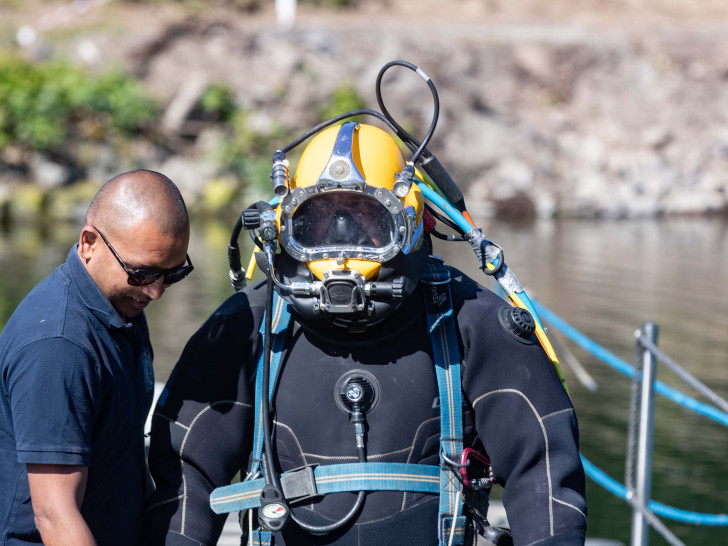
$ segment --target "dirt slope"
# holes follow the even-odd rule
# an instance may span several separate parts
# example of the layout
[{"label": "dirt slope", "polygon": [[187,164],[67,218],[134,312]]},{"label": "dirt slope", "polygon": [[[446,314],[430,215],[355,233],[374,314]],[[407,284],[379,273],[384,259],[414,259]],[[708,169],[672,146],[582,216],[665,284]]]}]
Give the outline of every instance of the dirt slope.
[{"label": "dirt slope", "polygon": [[[38,55],[52,48],[92,64],[125,66],[169,105],[200,82],[225,82],[235,90],[239,104],[253,113],[251,121],[259,131],[271,130],[278,123],[296,133],[316,122],[318,109],[343,85],[351,85],[375,108],[374,83],[379,68],[389,60],[403,58],[423,67],[438,87],[442,111],[432,148],[484,213],[551,214],[616,217],[670,213],[697,213],[726,210],[728,181],[728,48],[723,47],[728,25],[728,3],[716,0],[693,2],[685,0],[624,0],[572,2],[540,2],[535,0],[363,1],[354,9],[330,10],[300,5],[293,26],[278,24],[272,1],[254,14],[211,7],[195,11],[168,3],[142,5],[113,2],[102,4],[88,0],[89,10],[63,22],[63,4],[24,3],[22,8],[0,8],[6,30],[28,24],[37,28],[54,17],[57,21],[28,51]],[[387,105],[411,127],[428,127],[431,111],[430,94],[420,80],[395,74],[387,88]],[[215,171],[214,165],[200,167],[200,159],[216,136],[212,132],[185,149],[183,156],[158,160],[174,176],[195,178],[181,183],[190,187]]]}]

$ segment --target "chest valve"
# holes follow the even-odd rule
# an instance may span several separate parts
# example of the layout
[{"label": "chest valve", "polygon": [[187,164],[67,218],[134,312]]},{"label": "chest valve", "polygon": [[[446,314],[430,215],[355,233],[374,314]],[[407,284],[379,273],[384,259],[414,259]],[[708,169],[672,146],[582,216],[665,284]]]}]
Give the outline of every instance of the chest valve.
[{"label": "chest valve", "polygon": [[505,305],[498,310],[498,318],[501,325],[508,334],[513,338],[522,343],[529,344],[534,344],[537,340],[535,335],[536,325],[534,318],[528,310],[522,308]]}]

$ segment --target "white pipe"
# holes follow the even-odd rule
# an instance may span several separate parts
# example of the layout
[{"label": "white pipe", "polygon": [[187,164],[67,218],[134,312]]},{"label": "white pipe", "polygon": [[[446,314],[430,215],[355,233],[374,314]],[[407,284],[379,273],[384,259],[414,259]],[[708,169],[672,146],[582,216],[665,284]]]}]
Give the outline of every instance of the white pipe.
[{"label": "white pipe", "polygon": [[287,29],[292,27],[295,21],[297,4],[296,0],[276,0],[275,7],[278,23],[282,27]]}]

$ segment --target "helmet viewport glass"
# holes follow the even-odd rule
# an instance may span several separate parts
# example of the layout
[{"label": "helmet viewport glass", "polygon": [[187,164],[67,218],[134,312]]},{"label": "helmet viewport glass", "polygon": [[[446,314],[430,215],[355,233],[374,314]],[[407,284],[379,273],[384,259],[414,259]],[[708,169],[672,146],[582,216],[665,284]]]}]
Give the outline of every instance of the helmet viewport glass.
[{"label": "helmet viewport glass", "polygon": [[353,191],[327,191],[311,197],[301,204],[292,217],[292,235],[294,240],[303,247],[310,249],[317,248],[380,249],[392,244],[395,239],[396,227],[392,216],[385,206],[371,196]]}]

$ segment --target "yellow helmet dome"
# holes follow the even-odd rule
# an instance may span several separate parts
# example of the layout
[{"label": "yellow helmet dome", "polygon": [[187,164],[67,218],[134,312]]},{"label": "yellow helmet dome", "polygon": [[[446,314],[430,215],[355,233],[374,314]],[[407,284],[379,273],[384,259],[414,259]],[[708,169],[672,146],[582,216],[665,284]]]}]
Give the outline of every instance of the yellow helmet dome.
[{"label": "yellow helmet dome", "polygon": [[393,189],[396,174],[404,168],[405,162],[399,147],[389,134],[375,126],[350,123],[342,125],[332,126],[318,134],[306,147],[299,161],[291,187],[305,187],[317,183],[324,173],[323,172],[329,161],[342,128],[346,127],[344,136],[351,136],[351,143],[341,142],[350,147],[352,158],[357,169],[367,184]]}]

